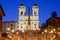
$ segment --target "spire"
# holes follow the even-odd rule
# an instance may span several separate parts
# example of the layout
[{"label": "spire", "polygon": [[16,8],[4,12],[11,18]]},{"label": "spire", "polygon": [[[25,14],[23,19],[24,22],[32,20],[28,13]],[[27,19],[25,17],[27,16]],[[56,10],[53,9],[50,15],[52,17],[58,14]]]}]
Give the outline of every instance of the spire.
[{"label": "spire", "polygon": [[30,6],[28,9],[28,25],[30,25]]}]

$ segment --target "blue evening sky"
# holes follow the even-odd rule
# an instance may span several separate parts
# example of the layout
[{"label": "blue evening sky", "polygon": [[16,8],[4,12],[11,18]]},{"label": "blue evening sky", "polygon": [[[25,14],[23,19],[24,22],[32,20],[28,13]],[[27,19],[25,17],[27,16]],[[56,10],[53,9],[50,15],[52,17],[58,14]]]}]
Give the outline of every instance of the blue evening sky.
[{"label": "blue evening sky", "polygon": [[18,21],[18,15],[19,13],[18,9],[21,3],[25,3],[23,4],[25,5],[27,10],[26,11],[26,15],[28,15],[28,7],[30,7],[30,12],[32,16],[32,7],[34,4],[35,2],[39,7],[39,16],[40,26],[43,22],[47,22],[45,21],[50,17],[52,12],[55,11],[56,11],[59,18],[60,14],[60,0],[0,0],[0,3],[2,6],[6,16],[3,17],[3,21]]}]

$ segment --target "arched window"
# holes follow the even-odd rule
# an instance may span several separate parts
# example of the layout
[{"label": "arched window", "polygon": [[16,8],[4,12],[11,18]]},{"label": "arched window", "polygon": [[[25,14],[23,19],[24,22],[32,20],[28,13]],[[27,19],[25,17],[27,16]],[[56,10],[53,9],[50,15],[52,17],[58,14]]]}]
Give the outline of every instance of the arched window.
[{"label": "arched window", "polygon": [[35,26],[36,29],[36,24],[34,24]]},{"label": "arched window", "polygon": [[13,29],[13,24],[11,24],[11,29]]},{"label": "arched window", "polygon": [[10,25],[13,26],[13,24]]},{"label": "arched window", "polygon": [[34,10],[34,15],[36,15],[36,12]]},{"label": "arched window", "polygon": [[23,15],[23,12],[21,12],[21,15]]},{"label": "arched window", "polygon": [[22,29],[22,25],[21,23],[21,27]]},{"label": "arched window", "polygon": [[19,28],[19,26],[16,27]]}]

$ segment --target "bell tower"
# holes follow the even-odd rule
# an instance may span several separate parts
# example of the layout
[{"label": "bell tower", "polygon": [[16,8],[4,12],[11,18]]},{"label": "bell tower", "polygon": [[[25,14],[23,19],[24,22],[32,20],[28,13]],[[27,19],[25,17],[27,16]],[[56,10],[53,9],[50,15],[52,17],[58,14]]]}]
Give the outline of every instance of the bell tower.
[{"label": "bell tower", "polygon": [[33,23],[32,26],[33,24],[32,29],[35,30],[39,30],[39,17],[38,12],[39,14],[39,9],[37,4],[34,4],[32,8],[32,17],[33,15],[32,22]]},{"label": "bell tower", "polygon": [[26,9],[24,5],[25,4],[21,4],[19,8],[19,15],[22,16],[26,15],[25,13],[26,11]]},{"label": "bell tower", "polygon": [[33,14],[34,15],[38,15],[38,13],[39,9],[37,4],[34,4],[32,8]]},{"label": "bell tower", "polygon": [[26,9],[24,5],[25,4],[20,4],[19,9],[19,20],[18,21],[19,25],[17,29],[20,30],[25,30],[25,18],[26,14],[24,13],[26,13]]}]

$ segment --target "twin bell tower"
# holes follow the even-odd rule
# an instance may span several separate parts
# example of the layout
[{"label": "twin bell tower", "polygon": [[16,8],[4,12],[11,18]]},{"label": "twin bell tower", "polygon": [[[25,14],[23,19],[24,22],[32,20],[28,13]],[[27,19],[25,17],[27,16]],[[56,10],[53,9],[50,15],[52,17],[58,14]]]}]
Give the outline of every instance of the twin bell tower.
[{"label": "twin bell tower", "polygon": [[19,24],[17,29],[20,30],[39,30],[39,19],[38,12],[39,14],[39,9],[37,4],[34,4],[32,8],[32,15],[30,15],[30,8],[28,8],[28,16],[26,16],[26,8],[24,4],[21,4],[19,7],[19,18],[18,22]]}]

